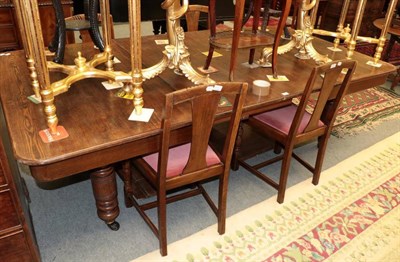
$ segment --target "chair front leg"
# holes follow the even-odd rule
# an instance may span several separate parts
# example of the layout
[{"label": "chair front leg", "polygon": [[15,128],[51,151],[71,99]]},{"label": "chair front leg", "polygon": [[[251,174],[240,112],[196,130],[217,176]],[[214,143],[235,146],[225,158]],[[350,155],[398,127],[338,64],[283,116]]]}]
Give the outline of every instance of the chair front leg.
[{"label": "chair front leg", "polygon": [[229,173],[229,168],[227,168],[228,170],[224,172],[228,174],[226,174],[221,175],[223,176],[220,180],[219,185],[218,214],[218,233],[221,235],[225,233],[226,216],[227,198],[228,185]]},{"label": "chair front leg", "polygon": [[166,193],[165,188],[163,189],[159,188],[157,197],[158,207],[158,236],[159,240],[160,252],[162,256],[166,256],[167,254],[167,236],[166,215]]}]

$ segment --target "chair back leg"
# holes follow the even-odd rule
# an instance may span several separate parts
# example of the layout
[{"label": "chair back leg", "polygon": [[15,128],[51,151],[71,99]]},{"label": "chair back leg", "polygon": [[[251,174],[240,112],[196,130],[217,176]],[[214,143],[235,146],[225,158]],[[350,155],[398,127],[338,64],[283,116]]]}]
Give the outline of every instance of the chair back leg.
[{"label": "chair back leg", "polygon": [[280,204],[284,202],[285,193],[286,189],[291,160],[292,156],[293,148],[293,144],[284,149],[284,154],[281,167],[281,172],[279,180],[278,190],[277,201]]},{"label": "chair back leg", "polygon": [[315,186],[316,185],[319,183],[319,180],[322,169],[323,162],[330,134],[328,133],[329,134],[324,134],[324,135],[318,138],[318,151],[314,169],[312,182]]}]

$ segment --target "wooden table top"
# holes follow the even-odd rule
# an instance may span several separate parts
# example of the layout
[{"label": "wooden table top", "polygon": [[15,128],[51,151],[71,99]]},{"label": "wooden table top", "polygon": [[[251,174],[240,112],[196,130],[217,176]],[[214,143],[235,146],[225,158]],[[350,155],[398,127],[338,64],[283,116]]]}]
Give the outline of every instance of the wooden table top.
[{"label": "wooden table top", "polygon": [[[36,105],[26,98],[33,94],[30,84],[29,74],[22,51],[15,51],[9,56],[0,56],[0,71],[2,75],[0,82],[1,101],[11,137],[15,156],[18,161],[29,166],[34,177],[38,180],[49,181],[103,166],[156,150],[158,145],[156,137],[160,132],[160,127],[164,94],[183,87],[194,86],[190,81],[168,69],[158,77],[146,81],[143,83],[145,107],[154,108],[155,112],[148,123],[127,121],[133,109],[132,101],[114,96],[116,91],[108,91],[101,85],[102,79],[86,79],[72,85],[69,91],[54,98],[60,125],[64,126],[69,134],[69,138],[47,144],[40,139],[38,131],[47,128],[42,104]],[[299,60],[294,57],[295,49],[288,53],[278,57],[278,73],[289,78],[290,82],[272,82],[270,96],[259,97],[249,92],[244,110],[245,115],[253,114],[286,103],[301,93],[311,71],[315,64],[313,60]],[[384,62],[380,68],[365,65],[371,58],[356,52],[354,57],[359,63],[350,88],[352,92],[383,84],[389,73],[395,71],[395,67]],[[204,63],[206,56],[201,53],[208,50],[208,31],[187,33],[185,42],[189,49],[193,67],[199,67]],[[143,68],[156,64],[162,57],[163,45],[157,45],[154,40],[167,37],[164,35],[143,37],[142,43],[143,59]],[[235,81],[245,81],[250,83],[255,79],[266,79],[265,74],[271,74],[271,69],[267,68],[250,69],[239,64],[247,60],[248,51],[239,51],[238,64],[235,73]],[[129,39],[117,39],[112,44],[114,55],[123,62],[115,65],[115,70],[129,72]],[[228,81],[229,53],[221,50],[216,50],[224,56],[213,59],[211,65],[220,70],[210,77],[217,81]],[[84,56],[89,57],[96,52],[92,44],[87,45],[75,44],[66,47],[65,64],[71,63],[78,50],[82,50]],[[317,50],[335,60],[345,58],[345,52],[334,53],[325,48],[331,44],[316,38],[314,42]],[[183,125],[189,122],[183,111],[181,115],[177,116],[176,121]],[[52,79],[60,78],[60,74],[52,73]],[[283,96],[282,92],[289,92],[288,96]],[[221,112],[230,109],[224,107]]]},{"label": "wooden table top", "polygon": [[[391,25],[388,29],[388,33],[393,35],[400,36],[400,26],[392,27]],[[384,26],[385,22],[385,18],[381,18],[374,20],[373,23],[377,28],[382,29]]]}]

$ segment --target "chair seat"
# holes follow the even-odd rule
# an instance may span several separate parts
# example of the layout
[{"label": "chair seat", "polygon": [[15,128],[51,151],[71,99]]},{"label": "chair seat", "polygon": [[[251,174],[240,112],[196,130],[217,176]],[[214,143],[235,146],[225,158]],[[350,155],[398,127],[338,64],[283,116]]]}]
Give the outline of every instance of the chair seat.
[{"label": "chair seat", "polygon": [[[298,107],[292,104],[292,105],[284,107],[274,110],[266,112],[253,116],[253,118],[275,129],[276,129],[285,134],[288,134],[295,115]],[[306,127],[311,117],[311,113],[305,112],[303,117],[300,123],[297,133],[298,134],[302,133]],[[321,121],[319,121],[318,126],[322,128],[325,124]]]},{"label": "chair seat", "polygon": [[[167,178],[171,178],[180,175],[183,171],[188,161],[190,153],[191,143],[187,143],[170,149],[169,154],[166,175]],[[208,166],[210,166],[221,163],[220,159],[218,156],[210,146],[208,146],[206,156],[206,161]],[[152,169],[156,172],[158,171],[158,153],[154,153],[143,158]]]},{"label": "chair seat", "polygon": [[65,21],[66,25],[66,30],[76,31],[83,30],[87,30],[91,29],[91,28],[89,20],[67,20]]}]

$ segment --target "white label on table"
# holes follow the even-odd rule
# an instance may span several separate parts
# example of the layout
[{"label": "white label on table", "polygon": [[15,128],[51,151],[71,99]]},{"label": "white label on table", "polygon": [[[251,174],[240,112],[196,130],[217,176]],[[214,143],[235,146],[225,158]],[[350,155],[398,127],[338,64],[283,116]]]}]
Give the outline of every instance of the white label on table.
[{"label": "white label on table", "polygon": [[369,61],[365,64],[375,67],[379,68],[383,65],[380,63],[376,63],[373,61]]},{"label": "white label on table", "polygon": [[340,52],[343,50],[338,48],[332,47],[328,47],[326,48],[334,52]]},{"label": "white label on table", "polygon": [[268,80],[272,82],[277,81],[275,82],[280,81],[289,81],[289,79],[284,75],[278,75],[277,78],[274,78],[273,75],[267,75]]},{"label": "white label on table", "polygon": [[123,83],[119,82],[113,82],[111,83],[107,81],[103,81],[102,84],[107,90],[111,90],[123,87]]},{"label": "white label on table", "polygon": [[142,113],[140,115],[136,114],[136,110],[134,109],[129,117],[128,121],[129,120],[131,121],[135,121],[148,122],[149,121],[154,111],[154,109],[150,108],[142,108]]},{"label": "white label on table", "polygon": [[169,44],[169,40],[167,39],[159,39],[155,40],[155,43],[158,45],[165,45]]}]

